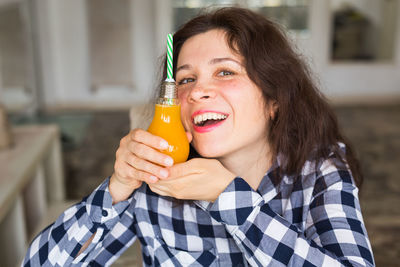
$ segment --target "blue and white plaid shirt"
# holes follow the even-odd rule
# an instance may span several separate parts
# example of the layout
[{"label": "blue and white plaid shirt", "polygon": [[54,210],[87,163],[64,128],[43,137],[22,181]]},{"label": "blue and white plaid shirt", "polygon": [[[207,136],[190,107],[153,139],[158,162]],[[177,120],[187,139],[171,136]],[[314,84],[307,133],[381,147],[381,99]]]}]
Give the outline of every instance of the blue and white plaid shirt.
[{"label": "blue and white plaid shirt", "polygon": [[[112,199],[108,189],[109,178],[89,196],[67,210],[51,225],[40,233],[31,244],[27,252],[23,266],[67,266],[71,265],[92,266],[109,266],[138,238],[141,244],[144,266],[329,266],[374,266],[374,260],[359,206],[358,192],[348,168],[339,162],[333,153],[329,158],[315,166],[315,162],[307,162],[298,178],[284,177],[280,183],[274,183],[279,165],[275,164],[266,174],[256,192],[240,177],[235,178],[214,203],[202,201],[179,201],[153,193],[145,183],[137,189],[128,200],[112,205]],[[83,244],[94,234],[96,233],[92,242],[85,251],[76,257]]]}]

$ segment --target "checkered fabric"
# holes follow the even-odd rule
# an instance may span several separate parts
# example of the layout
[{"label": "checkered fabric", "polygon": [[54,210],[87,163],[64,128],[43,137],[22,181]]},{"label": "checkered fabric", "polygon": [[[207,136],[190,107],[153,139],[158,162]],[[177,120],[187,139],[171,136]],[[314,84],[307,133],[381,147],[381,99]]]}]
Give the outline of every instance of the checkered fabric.
[{"label": "checkered fabric", "polygon": [[[361,214],[358,197],[358,190],[347,167],[340,163],[333,153],[315,166],[315,162],[307,162],[298,177],[284,177],[280,183],[276,183],[279,166],[279,161],[267,172],[256,192],[240,177],[235,178],[215,202],[195,201],[179,201],[153,193],[146,184],[136,190],[128,200],[112,205],[112,201],[108,188],[109,178],[89,196],[67,210],[51,225],[40,233],[31,244],[24,259],[23,266],[110,266],[137,238],[142,245],[143,266],[343,266],[374,266],[373,255]],[[95,237],[87,249],[76,258],[77,253],[94,232]]]}]

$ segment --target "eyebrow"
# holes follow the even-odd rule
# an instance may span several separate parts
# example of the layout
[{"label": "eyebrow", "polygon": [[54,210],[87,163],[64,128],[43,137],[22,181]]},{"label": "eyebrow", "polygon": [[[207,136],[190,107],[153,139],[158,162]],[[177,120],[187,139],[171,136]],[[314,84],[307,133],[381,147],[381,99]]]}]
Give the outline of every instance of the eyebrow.
[{"label": "eyebrow", "polygon": [[210,61],[209,63],[210,65],[215,64],[226,61],[230,61],[235,63],[241,66],[241,63],[234,59],[227,57],[223,57],[225,58],[215,58],[211,60]]},{"label": "eyebrow", "polygon": [[[228,57],[223,57],[225,58],[215,58],[211,60],[210,60],[208,64],[211,65],[219,63],[226,61],[230,61],[235,63],[241,66],[242,66],[242,64],[236,60]],[[176,71],[177,72],[181,70],[186,70],[191,68],[191,65],[189,64],[185,64],[180,66],[179,66]]]}]

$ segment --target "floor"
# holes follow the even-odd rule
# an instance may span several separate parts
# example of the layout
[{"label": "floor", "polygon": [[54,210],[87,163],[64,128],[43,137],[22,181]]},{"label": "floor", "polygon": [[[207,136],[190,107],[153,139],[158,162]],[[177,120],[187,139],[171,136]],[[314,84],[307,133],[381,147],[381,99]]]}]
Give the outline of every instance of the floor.
[{"label": "floor", "polygon": [[[400,104],[392,105],[385,106],[344,106],[335,108],[340,123],[346,135],[353,144],[360,159],[365,178],[360,197],[362,210],[374,253],[377,266],[397,266],[400,255],[400,162]],[[72,199],[78,199],[88,194],[113,171],[114,154],[119,144],[119,139],[129,131],[129,121],[128,112],[111,112],[89,113],[82,113],[63,114],[47,118],[47,122],[58,122],[63,130],[63,140],[65,167],[67,182],[67,196]],[[138,260],[132,251],[124,254],[122,259],[117,262],[115,266],[137,266]]]}]

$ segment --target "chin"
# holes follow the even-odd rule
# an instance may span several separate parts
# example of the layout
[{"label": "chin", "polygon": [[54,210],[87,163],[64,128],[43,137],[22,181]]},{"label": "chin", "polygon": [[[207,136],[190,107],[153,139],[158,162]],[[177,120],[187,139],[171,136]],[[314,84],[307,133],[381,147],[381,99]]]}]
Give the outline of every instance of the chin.
[{"label": "chin", "polygon": [[207,158],[218,158],[224,156],[226,153],[226,149],[222,149],[224,148],[220,146],[222,145],[212,144],[210,144],[193,142],[192,145],[201,156]]}]

